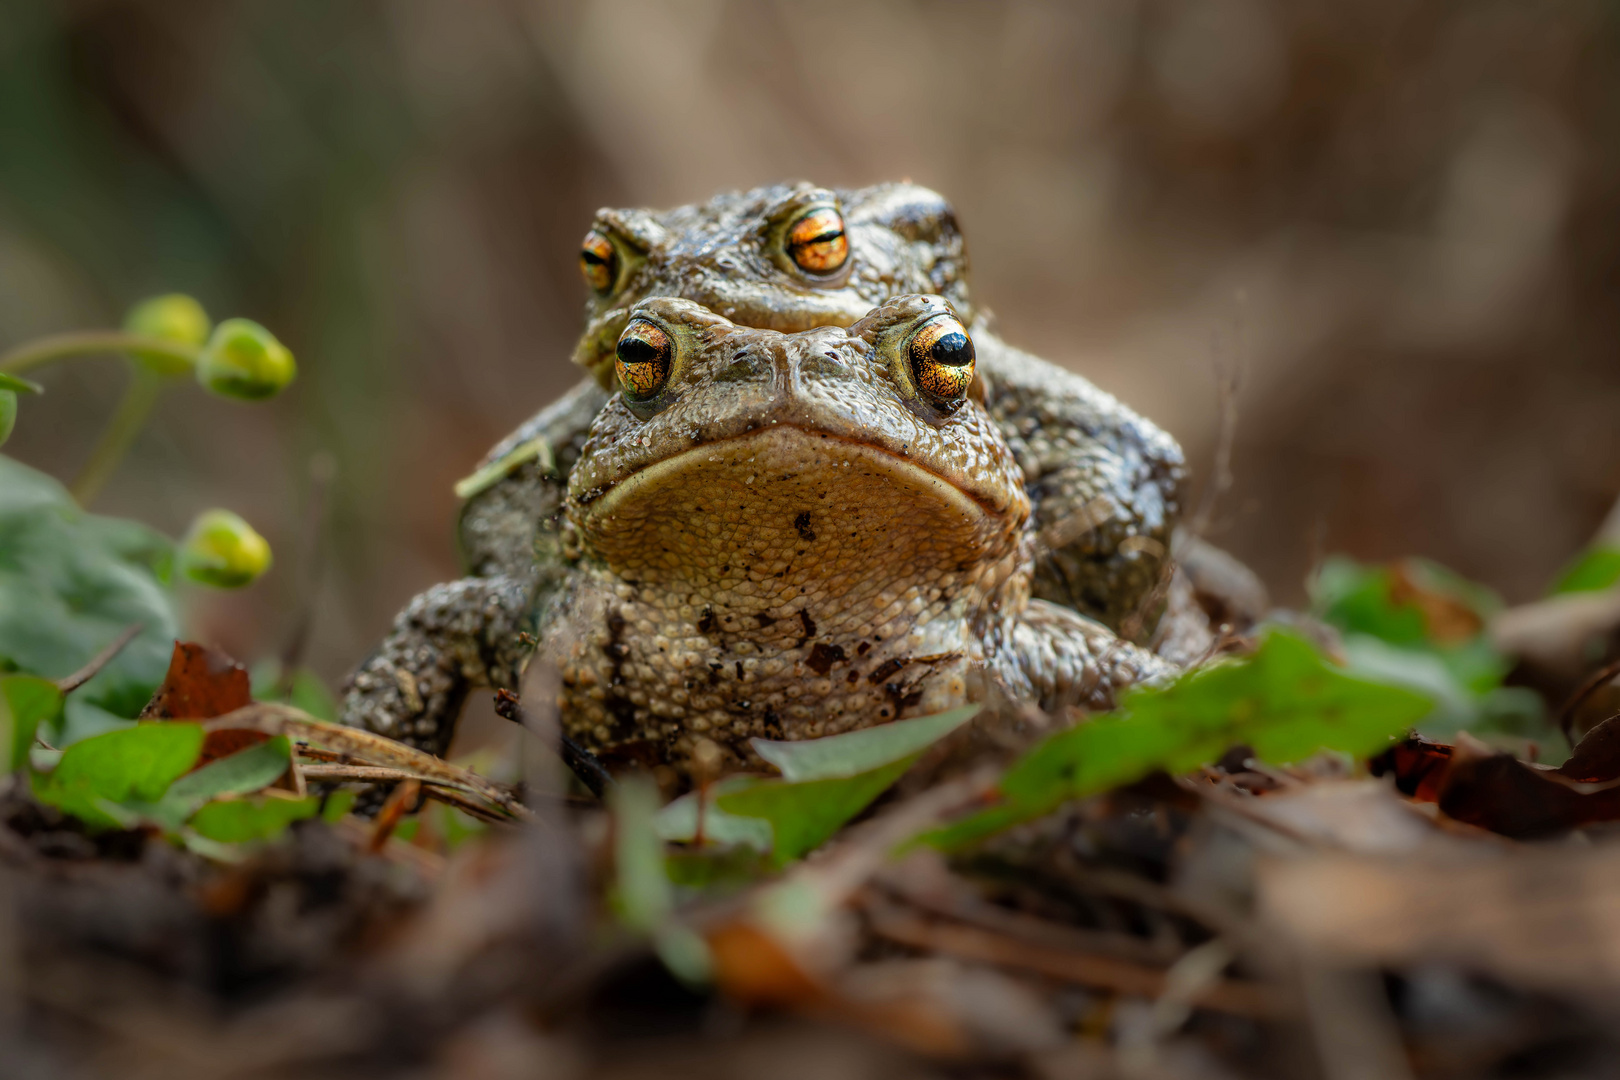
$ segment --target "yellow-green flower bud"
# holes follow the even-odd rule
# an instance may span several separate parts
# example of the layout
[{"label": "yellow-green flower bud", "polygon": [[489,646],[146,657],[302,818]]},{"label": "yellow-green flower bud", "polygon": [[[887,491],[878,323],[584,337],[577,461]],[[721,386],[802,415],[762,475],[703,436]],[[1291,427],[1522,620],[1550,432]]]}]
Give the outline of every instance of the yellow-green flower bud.
[{"label": "yellow-green flower bud", "polygon": [[[161,338],[195,349],[202,346],[209,336],[211,321],[200,303],[192,297],[182,294],[169,294],[146,299],[131,308],[124,319],[124,329],[132,333]],[[157,374],[171,376],[184,374],[191,369],[193,361],[176,355],[148,350],[136,350],[131,355],[146,368]]]},{"label": "yellow-green flower bud", "polygon": [[292,353],[261,325],[246,319],[234,318],[222,321],[215,329],[203,350],[197,364],[197,379],[207,389],[219,395],[245,400],[258,400],[271,397],[286,387],[296,376],[296,365]]},{"label": "yellow-green flower bud", "polygon": [[179,547],[179,561],[182,572],[194,581],[220,588],[238,588],[251,583],[270,568],[272,557],[269,543],[239,516],[223,509],[215,509],[199,514]]}]

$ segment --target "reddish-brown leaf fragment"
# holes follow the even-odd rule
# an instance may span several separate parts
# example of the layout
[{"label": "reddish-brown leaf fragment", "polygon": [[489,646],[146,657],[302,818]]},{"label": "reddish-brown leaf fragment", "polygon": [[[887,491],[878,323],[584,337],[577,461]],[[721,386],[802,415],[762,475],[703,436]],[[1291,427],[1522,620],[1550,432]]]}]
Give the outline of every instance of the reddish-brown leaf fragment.
[{"label": "reddish-brown leaf fragment", "polygon": [[1426,802],[1437,802],[1442,784],[1452,758],[1453,749],[1450,745],[1436,742],[1414,735],[1368,761],[1373,776],[1393,774],[1397,789],[1417,801]]},{"label": "reddish-brown leaf fragment", "polygon": [[1462,734],[1453,750],[1450,766],[1445,774],[1438,802],[1441,811],[1453,818],[1516,839],[1530,839],[1555,835],[1586,824],[1620,819],[1620,786],[1592,789],[1553,770],[1538,769]]},{"label": "reddish-brown leaf fragment", "polygon": [[[204,644],[176,641],[166,678],[139,716],[143,719],[211,719],[251,704],[250,682],[247,670],[222,651]],[[209,732],[194,769],[264,741],[269,737],[256,731],[233,729]]]},{"label": "reddish-brown leaf fragment", "polygon": [[1575,747],[1571,756],[1557,771],[1563,776],[1571,780],[1589,783],[1606,783],[1620,778],[1620,715],[1608,719],[1590,729]]}]

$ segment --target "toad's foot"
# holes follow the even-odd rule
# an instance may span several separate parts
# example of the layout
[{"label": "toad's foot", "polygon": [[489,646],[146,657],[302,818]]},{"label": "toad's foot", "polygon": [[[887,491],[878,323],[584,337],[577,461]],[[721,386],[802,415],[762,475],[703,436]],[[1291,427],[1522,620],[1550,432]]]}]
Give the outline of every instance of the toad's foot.
[{"label": "toad's foot", "polygon": [[1119,693],[1131,685],[1170,679],[1178,668],[1151,652],[1118,637],[1107,628],[1067,608],[1041,600],[1032,600],[1017,620],[1009,625],[1007,646],[1001,650],[994,670],[1005,691],[1016,700],[1034,701],[1046,712],[1073,705],[1094,709],[1112,708]]},{"label": "toad's foot", "polygon": [[416,597],[396,619],[391,633],[349,680],[342,705],[341,722],[382,734],[442,757],[468,692],[478,686],[515,689],[533,642],[522,637],[528,626],[533,581],[506,576],[468,578],[434,587]]}]

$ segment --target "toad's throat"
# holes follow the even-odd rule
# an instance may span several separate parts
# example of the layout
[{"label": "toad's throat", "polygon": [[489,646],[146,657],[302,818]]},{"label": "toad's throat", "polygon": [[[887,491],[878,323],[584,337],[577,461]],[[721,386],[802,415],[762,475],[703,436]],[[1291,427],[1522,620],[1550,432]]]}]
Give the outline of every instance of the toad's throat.
[{"label": "toad's throat", "polygon": [[702,602],[721,594],[729,604],[766,613],[791,609],[797,596],[813,593],[830,596],[917,586],[944,588],[961,587],[985,565],[1001,561],[1016,543],[1017,523],[992,512],[950,482],[882,448],[781,426],[687,450],[635,472],[583,509],[582,527],[591,548],[623,581],[684,587]]}]

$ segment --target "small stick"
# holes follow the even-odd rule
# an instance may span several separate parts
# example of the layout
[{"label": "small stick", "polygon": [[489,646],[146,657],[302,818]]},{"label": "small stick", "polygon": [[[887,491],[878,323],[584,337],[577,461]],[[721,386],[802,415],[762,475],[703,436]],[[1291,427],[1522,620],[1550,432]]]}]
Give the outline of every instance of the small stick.
[{"label": "small stick", "polygon": [[[617,783],[598,758],[559,729],[557,752],[560,758],[581,782],[599,799],[604,797],[606,791],[615,787]],[[508,690],[497,690],[495,696],[495,709],[498,715],[529,729],[527,712],[516,694]]]},{"label": "small stick", "polygon": [[421,790],[421,782],[413,777],[401,781],[389,795],[375,822],[369,838],[368,849],[374,853],[380,851],[394,832],[403,816],[415,805]]},{"label": "small stick", "polygon": [[273,703],[257,702],[203,723],[205,731],[228,729],[256,730],[271,735],[285,735],[294,740],[319,740],[363,763],[398,768],[424,780],[461,790],[487,801],[513,817],[526,821],[534,819],[530,810],[511,793],[486,778],[403,743],[369,731],[321,721],[294,707]]},{"label": "small stick", "polygon": [[[965,924],[934,922],[903,914],[869,911],[872,929],[880,937],[919,949],[1041,974],[1063,981],[1131,996],[1156,999],[1167,989],[1166,970],[1129,961],[1043,945],[1034,945]],[[1286,1006],[1271,989],[1257,983],[1215,979],[1192,994],[1190,1003],[1208,1009],[1256,1019],[1271,1019],[1286,1011]]]},{"label": "small stick", "polygon": [[107,646],[80,669],[56,681],[57,688],[64,694],[70,693],[83,685],[96,675],[145,629],[143,623],[135,623],[125,629]]}]

